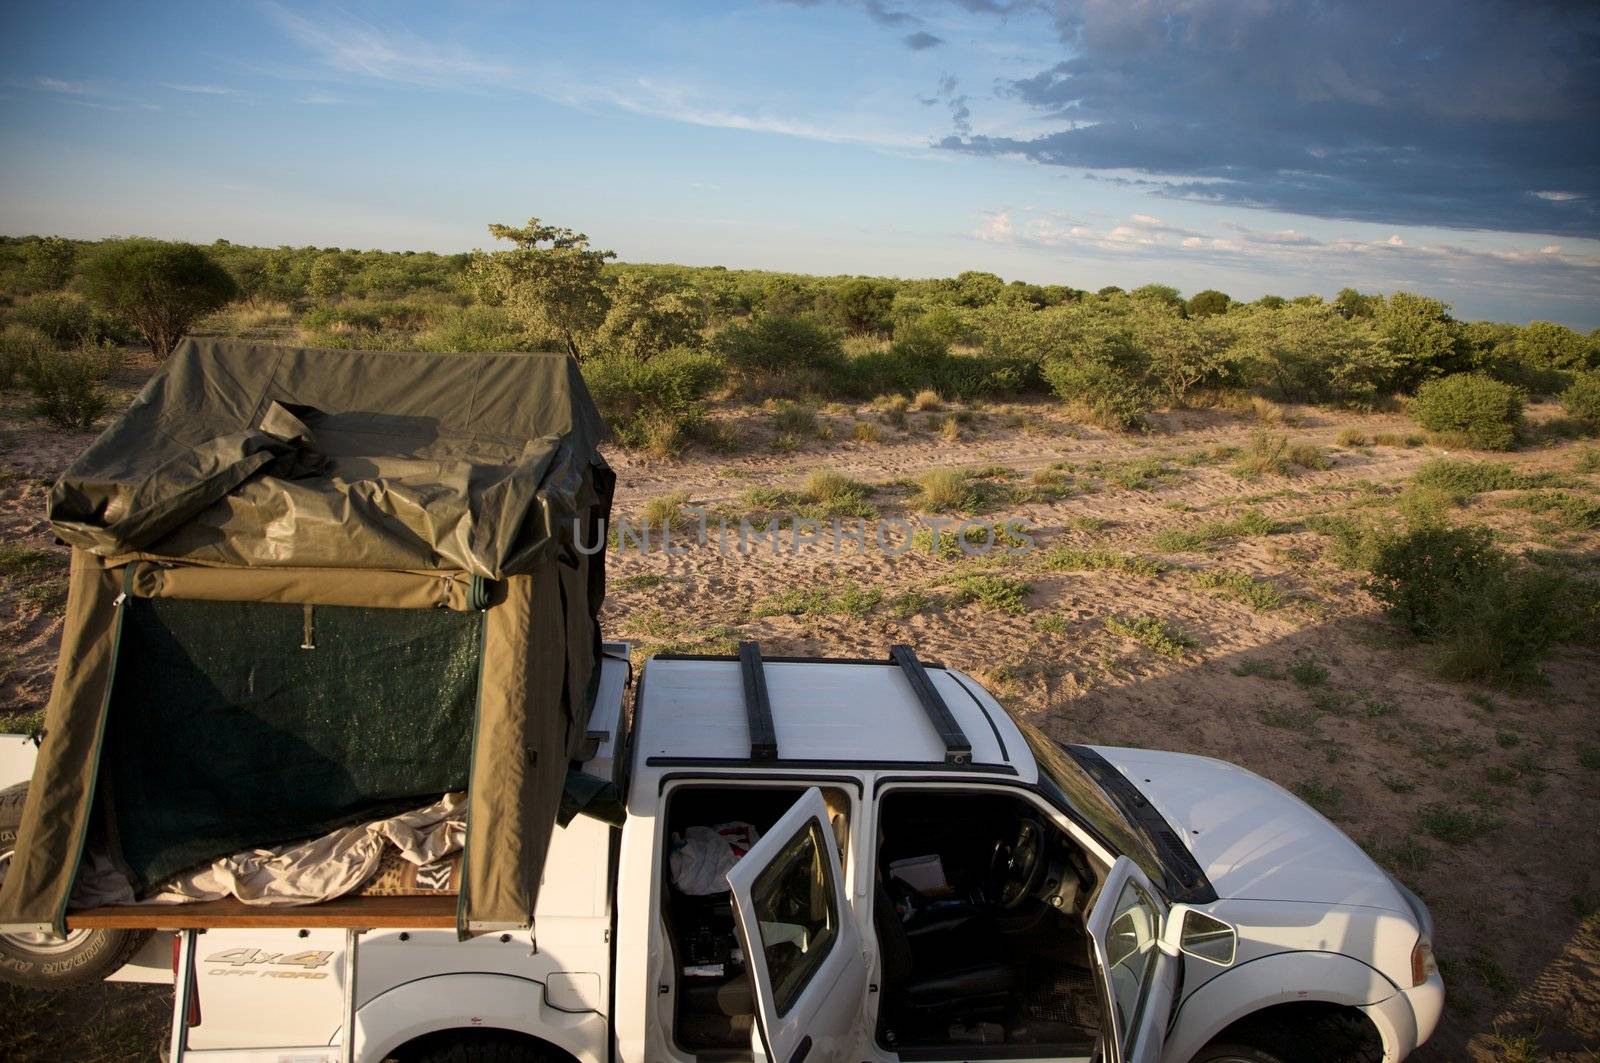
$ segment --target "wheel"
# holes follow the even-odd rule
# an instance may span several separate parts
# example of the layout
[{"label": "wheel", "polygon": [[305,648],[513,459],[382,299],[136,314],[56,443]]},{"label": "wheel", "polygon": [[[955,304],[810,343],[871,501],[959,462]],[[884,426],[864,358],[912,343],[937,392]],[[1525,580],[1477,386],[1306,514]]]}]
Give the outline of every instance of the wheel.
[{"label": "wheel", "polygon": [[429,1037],[412,1052],[405,1054],[406,1063],[567,1063],[571,1057],[542,1045],[529,1037],[509,1032],[482,1030],[444,1031]]},{"label": "wheel", "polygon": [[1280,1056],[1256,1047],[1238,1044],[1214,1044],[1208,1046],[1193,1058],[1191,1063],[1286,1063]]},{"label": "wheel", "polygon": [[[75,930],[62,937],[46,933],[0,933],[0,980],[34,990],[66,989],[96,982],[124,966],[150,937],[151,931]],[[26,782],[0,791],[0,883],[4,878],[14,850],[27,788]]]}]

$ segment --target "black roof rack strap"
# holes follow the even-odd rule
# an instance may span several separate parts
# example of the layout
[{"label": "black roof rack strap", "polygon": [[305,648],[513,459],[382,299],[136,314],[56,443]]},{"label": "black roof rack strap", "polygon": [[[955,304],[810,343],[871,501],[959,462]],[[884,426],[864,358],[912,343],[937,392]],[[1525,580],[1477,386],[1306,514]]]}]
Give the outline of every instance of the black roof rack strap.
[{"label": "black roof rack strap", "polygon": [[890,658],[903,672],[927,715],[945,746],[945,763],[966,764],[971,761],[971,744],[911,648],[905,645],[892,645],[890,649]]},{"label": "black roof rack strap", "polygon": [[754,761],[777,760],[778,752],[769,698],[759,644],[752,641],[738,643],[738,652],[743,688],[743,699],[750,735],[750,759]]}]

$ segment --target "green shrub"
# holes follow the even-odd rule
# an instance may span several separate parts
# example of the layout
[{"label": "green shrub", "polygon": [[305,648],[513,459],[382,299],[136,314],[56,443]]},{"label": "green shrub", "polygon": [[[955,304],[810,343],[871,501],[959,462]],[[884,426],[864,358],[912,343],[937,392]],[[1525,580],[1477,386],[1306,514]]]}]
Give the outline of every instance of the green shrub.
[{"label": "green shrub", "polygon": [[1185,652],[1197,645],[1196,641],[1174,626],[1159,618],[1146,615],[1136,615],[1129,617],[1112,616],[1105,619],[1104,625],[1109,632],[1136,640],[1158,653],[1173,658],[1182,657]]},{"label": "green shrub", "polygon": [[37,329],[30,326],[19,324],[8,324],[0,332],[0,387],[9,387],[22,377],[33,363],[52,352],[54,348],[48,337]]},{"label": "green shrub", "polygon": [[429,326],[416,337],[416,346],[421,350],[441,352],[499,352],[535,350],[542,346],[538,337],[530,335],[501,308],[483,305],[442,308],[431,317]]},{"label": "green shrub", "polygon": [[1410,407],[1413,416],[1421,426],[1449,438],[1458,438],[1474,448],[1504,450],[1513,447],[1522,420],[1523,398],[1516,388],[1480,373],[1460,373],[1425,382],[1417,390]]},{"label": "green shrub", "polygon": [[954,583],[957,602],[978,604],[982,608],[1016,614],[1026,613],[1025,596],[1030,589],[1029,585],[1018,578],[987,573],[977,573],[958,578]]},{"label": "green shrub", "polygon": [[113,353],[104,349],[86,346],[78,349],[59,351],[52,350],[41,353],[23,367],[23,376],[35,399],[35,411],[60,429],[71,431],[88,431],[109,406],[109,399],[102,386],[113,365]]},{"label": "green shrub", "polygon": [[1480,492],[1514,489],[1530,486],[1530,478],[1516,472],[1509,463],[1445,458],[1439,458],[1428,462],[1417,471],[1413,481],[1417,486],[1444,491],[1456,498],[1464,498]]},{"label": "green shrub", "polygon": [[1593,426],[1600,426],[1600,370],[1575,374],[1572,382],[1560,396],[1561,404],[1569,416]]},{"label": "green shrub", "polygon": [[65,291],[44,293],[20,300],[9,312],[10,319],[19,324],[31,327],[44,334],[56,347],[78,347],[86,343],[98,344],[103,341],[129,342],[138,337],[113,318],[95,308],[80,295]]},{"label": "green shrub", "polygon": [[1421,638],[1436,638],[1448,632],[1463,598],[1501,575],[1507,560],[1494,544],[1488,528],[1425,525],[1379,539],[1373,562],[1369,588],[1411,633]]},{"label": "green shrub", "polygon": [[658,454],[679,451],[703,415],[702,399],[722,383],[724,368],[716,358],[702,352],[678,348],[644,361],[619,354],[596,355],[582,363],[584,379],[598,407],[624,445],[644,446]]},{"label": "green shrub", "polygon": [[750,321],[727,326],[717,337],[717,347],[731,365],[741,368],[780,372],[793,368],[835,370],[842,364],[843,356],[838,338],[831,332],[807,318],[778,315],[766,315]]},{"label": "green shrub", "polygon": [[1090,423],[1118,431],[1127,431],[1143,426],[1146,416],[1154,407],[1154,393],[1136,375],[1108,362],[1086,359],[1059,359],[1046,362],[1042,369],[1043,377],[1054,393],[1078,415]]},{"label": "green shrub", "polygon": [[930,469],[916,478],[920,490],[911,500],[912,508],[927,512],[945,512],[968,511],[976,508],[978,504],[978,495],[967,473],[958,469]]}]

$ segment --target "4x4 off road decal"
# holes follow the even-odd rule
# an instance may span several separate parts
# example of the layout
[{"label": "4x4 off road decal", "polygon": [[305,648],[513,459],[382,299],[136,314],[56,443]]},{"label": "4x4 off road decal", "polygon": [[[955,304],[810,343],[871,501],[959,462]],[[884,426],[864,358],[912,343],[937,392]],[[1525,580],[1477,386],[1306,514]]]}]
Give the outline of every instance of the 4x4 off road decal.
[{"label": "4x4 off road decal", "polygon": [[[259,973],[262,977],[322,979],[328,977],[328,972],[314,970],[328,965],[333,955],[332,951],[303,951],[290,954],[271,953],[255,948],[238,947],[221,951],[206,957],[202,962],[208,964],[221,964],[233,969],[219,969],[208,971],[212,975],[254,975]],[[298,968],[298,970],[271,969],[267,968]]]}]

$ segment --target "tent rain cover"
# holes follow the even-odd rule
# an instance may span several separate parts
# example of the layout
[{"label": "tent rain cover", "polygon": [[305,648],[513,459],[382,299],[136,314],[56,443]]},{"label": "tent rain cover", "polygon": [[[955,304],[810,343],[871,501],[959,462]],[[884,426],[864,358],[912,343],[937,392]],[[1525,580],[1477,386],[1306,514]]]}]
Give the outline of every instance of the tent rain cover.
[{"label": "tent rain cover", "polygon": [[189,340],[152,379],[138,399],[65,473],[50,496],[51,526],[74,549],[60,661],[16,851],[0,893],[0,926],[63,929],[68,896],[88,838],[105,845],[139,890],[226,853],[305,838],[468,787],[468,833],[458,920],[460,931],[528,926],[568,763],[581,744],[598,670],[604,531],[615,478],[596,448],[603,428],[574,362],[555,354],[442,354],[330,351]]}]

